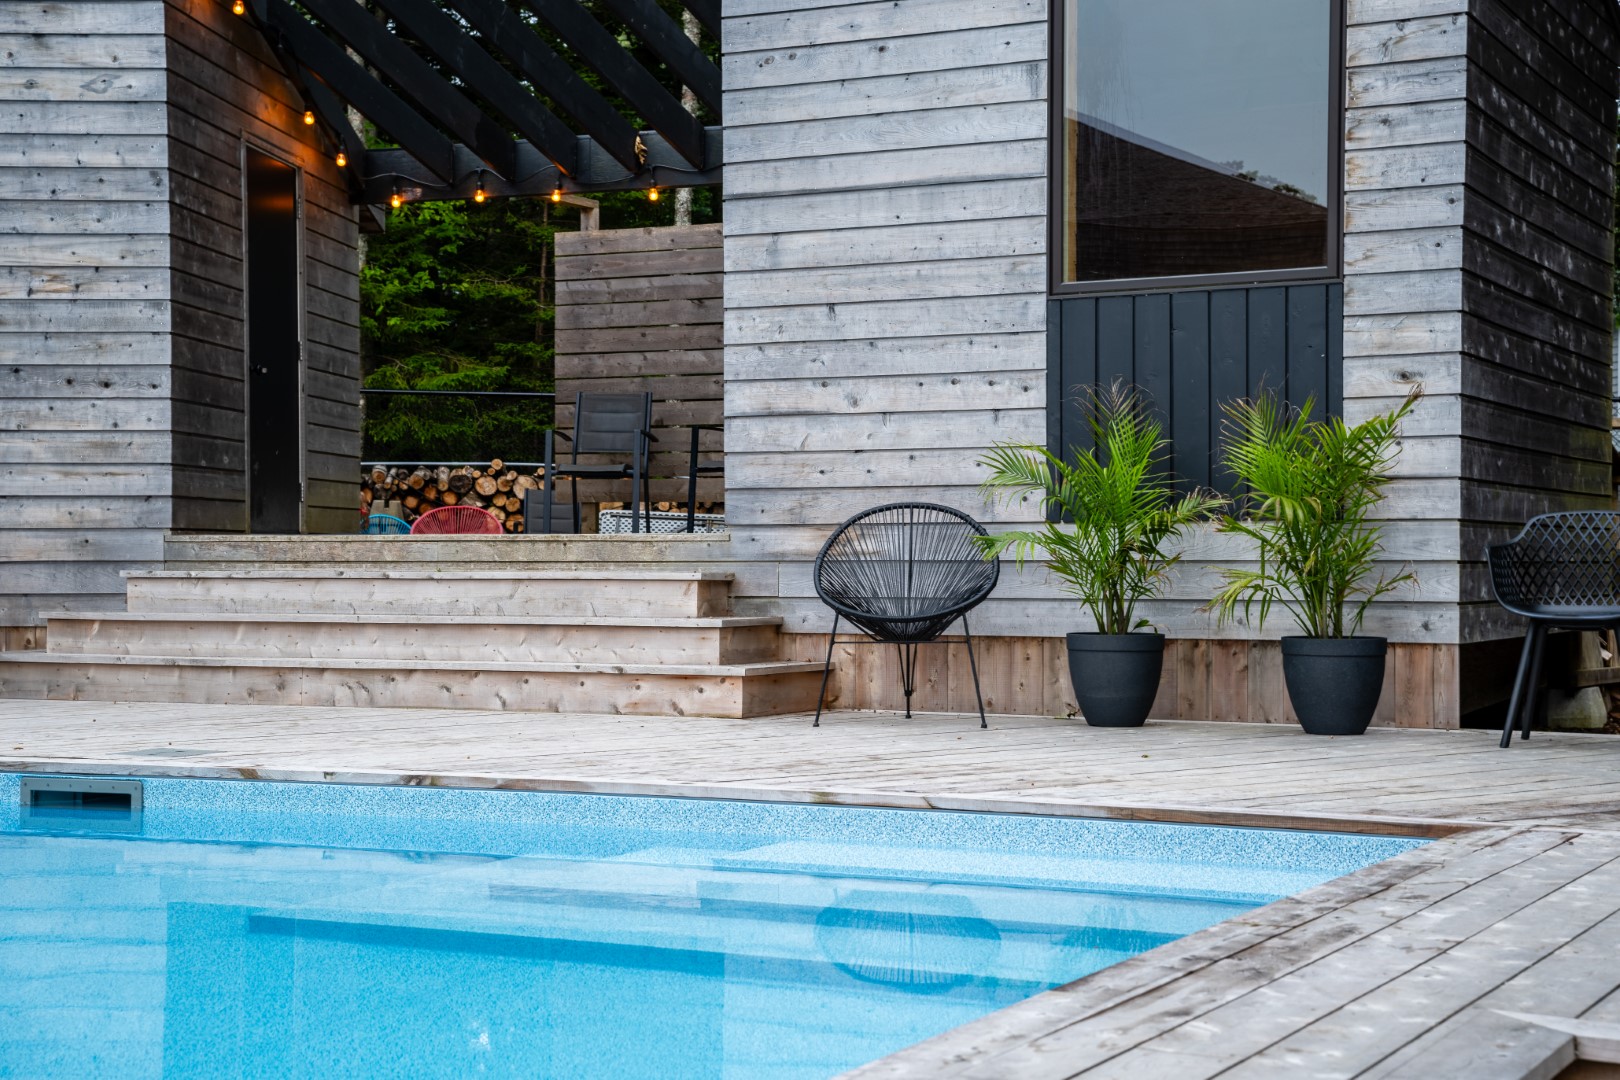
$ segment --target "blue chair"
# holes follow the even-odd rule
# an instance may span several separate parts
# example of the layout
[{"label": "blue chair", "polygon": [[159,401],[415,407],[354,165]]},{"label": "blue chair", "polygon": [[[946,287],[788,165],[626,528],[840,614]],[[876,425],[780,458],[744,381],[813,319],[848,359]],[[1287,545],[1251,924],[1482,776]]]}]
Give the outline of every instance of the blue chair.
[{"label": "blue chair", "polygon": [[405,535],[411,533],[411,526],[401,518],[386,514],[374,513],[366,517],[361,528],[361,533],[369,535]]}]

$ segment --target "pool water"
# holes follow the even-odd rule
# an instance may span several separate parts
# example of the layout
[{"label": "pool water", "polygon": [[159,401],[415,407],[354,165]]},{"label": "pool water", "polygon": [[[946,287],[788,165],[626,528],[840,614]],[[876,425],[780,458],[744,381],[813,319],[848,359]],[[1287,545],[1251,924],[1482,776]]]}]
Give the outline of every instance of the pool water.
[{"label": "pool water", "polygon": [[401,1077],[824,1078],[1252,908],[1417,846],[1408,839],[998,815],[631,797],[147,778],[139,820],[97,807],[21,814],[19,777],[0,774],[0,1077]]}]

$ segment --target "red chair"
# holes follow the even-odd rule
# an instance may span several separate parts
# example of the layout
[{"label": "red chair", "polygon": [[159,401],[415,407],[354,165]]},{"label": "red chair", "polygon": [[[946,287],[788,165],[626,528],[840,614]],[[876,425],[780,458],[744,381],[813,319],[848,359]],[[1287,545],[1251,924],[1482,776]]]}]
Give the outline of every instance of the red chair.
[{"label": "red chair", "polygon": [[423,514],[415,520],[410,530],[411,534],[438,535],[479,535],[504,533],[502,523],[492,514],[481,508],[457,505],[438,507]]}]

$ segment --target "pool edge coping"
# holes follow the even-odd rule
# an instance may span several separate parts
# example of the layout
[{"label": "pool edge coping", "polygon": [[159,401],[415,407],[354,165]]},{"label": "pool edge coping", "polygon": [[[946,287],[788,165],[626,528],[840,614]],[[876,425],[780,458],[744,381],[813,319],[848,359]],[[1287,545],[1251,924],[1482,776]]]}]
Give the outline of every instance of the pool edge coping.
[{"label": "pool edge coping", "polygon": [[290,768],[194,762],[178,764],[171,759],[34,759],[0,758],[0,773],[111,776],[338,784],[706,799],[733,801],[1031,815],[1174,824],[1318,831],[1435,840],[1502,826],[1496,822],[1349,814],[1291,813],[1243,808],[1212,808],[1165,804],[1084,801],[1012,796],[680,783],[675,781],[551,776],[504,776],[476,773],[415,773],[400,771]]}]

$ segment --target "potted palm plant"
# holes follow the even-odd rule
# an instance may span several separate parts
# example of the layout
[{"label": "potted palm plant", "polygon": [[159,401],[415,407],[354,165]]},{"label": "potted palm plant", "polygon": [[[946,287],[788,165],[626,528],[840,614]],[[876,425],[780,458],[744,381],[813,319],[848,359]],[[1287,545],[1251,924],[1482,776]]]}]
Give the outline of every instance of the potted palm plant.
[{"label": "potted palm plant", "polygon": [[1091,613],[1096,630],[1067,634],[1070,674],[1077,701],[1088,724],[1108,727],[1141,726],[1155,698],[1162,669],[1165,638],[1136,613],[1139,603],[1156,595],[1180,555],[1166,548],[1185,528],[1211,515],[1223,501],[1204,490],[1180,495],[1161,466],[1166,444],[1159,421],[1151,415],[1138,391],[1118,383],[1088,395],[1084,405],[1095,446],[1066,460],[1035,444],[997,444],[980,462],[990,470],[983,486],[988,496],[1012,499],[1035,495],[1049,518],[1040,529],[1001,532],[982,539],[988,558],[1011,551],[1020,566],[1031,557],[1045,558],[1049,570]]},{"label": "potted palm plant", "polygon": [[1382,529],[1370,520],[1398,451],[1399,425],[1417,402],[1415,390],[1399,408],[1351,427],[1338,417],[1311,420],[1312,401],[1293,409],[1270,395],[1227,405],[1222,453],[1226,466],[1246,492],[1220,522],[1221,531],[1246,536],[1258,546],[1254,566],[1222,569],[1224,583],[1210,605],[1224,624],[1240,610],[1261,628],[1274,603],[1286,606],[1302,634],[1281,639],[1285,680],[1292,704],[1306,732],[1331,735],[1363,734],[1377,706],[1384,676],[1387,639],[1358,634],[1371,602],[1413,578],[1409,572],[1375,574]]}]

